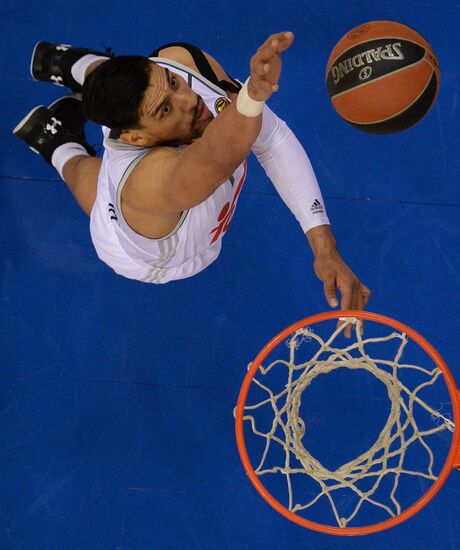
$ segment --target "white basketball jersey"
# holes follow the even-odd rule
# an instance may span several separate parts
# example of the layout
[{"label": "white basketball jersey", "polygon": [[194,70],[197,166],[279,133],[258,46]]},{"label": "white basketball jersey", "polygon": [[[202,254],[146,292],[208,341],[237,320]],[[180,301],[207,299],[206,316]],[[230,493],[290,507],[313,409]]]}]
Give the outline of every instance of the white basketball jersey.
[{"label": "white basketball jersey", "polygon": [[[125,277],[151,283],[163,283],[192,276],[204,269],[217,258],[221,250],[222,238],[229,226],[246,176],[247,168],[246,160],[238,167],[230,178],[220,186],[207,200],[183,213],[178,224],[171,233],[160,239],[150,239],[139,234],[129,227],[121,212],[121,191],[133,169],[151,149],[128,145],[109,137],[110,129],[103,127],[105,149],[99,175],[96,201],[91,212],[90,223],[91,237],[99,258],[107,264],[117,273]],[[213,116],[217,116],[231,101],[226,92],[195,71],[170,59],[152,57],[152,61],[185,79],[190,87],[200,96]],[[177,150],[184,150],[188,145],[180,145]]]}]

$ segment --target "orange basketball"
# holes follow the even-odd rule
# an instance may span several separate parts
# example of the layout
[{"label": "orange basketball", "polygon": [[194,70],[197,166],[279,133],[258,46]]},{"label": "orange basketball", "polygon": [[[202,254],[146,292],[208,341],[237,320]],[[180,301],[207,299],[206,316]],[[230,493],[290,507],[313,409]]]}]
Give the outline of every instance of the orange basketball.
[{"label": "orange basketball", "polygon": [[413,29],[401,23],[390,21],[371,21],[355,28],[342,37],[333,50],[328,61],[326,73],[326,80],[329,96],[336,111],[349,124],[364,131],[377,134],[388,134],[405,130],[420,121],[429,111],[433,105],[438,93],[440,78],[440,72],[436,55],[428,42]]}]

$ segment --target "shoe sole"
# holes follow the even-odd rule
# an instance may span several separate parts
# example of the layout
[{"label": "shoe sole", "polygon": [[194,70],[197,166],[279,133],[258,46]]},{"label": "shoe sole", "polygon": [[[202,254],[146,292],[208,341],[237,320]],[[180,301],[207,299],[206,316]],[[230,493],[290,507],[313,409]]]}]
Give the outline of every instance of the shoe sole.
[{"label": "shoe sole", "polygon": [[[44,41],[40,41],[36,43],[33,50],[30,63],[30,74],[33,80],[38,81],[40,81],[34,76],[33,71],[33,65],[36,52],[37,48],[42,44],[43,44],[47,43]],[[39,72],[41,71],[36,71]]]},{"label": "shoe sole", "polygon": [[[43,105],[39,105],[30,111],[16,126],[13,130],[13,134],[17,137],[23,141],[22,137],[19,136],[21,130],[38,110],[45,108]],[[31,150],[37,154],[40,154],[36,149],[28,145],[28,146]]]},{"label": "shoe sole", "polygon": [[[55,85],[62,87],[65,87],[64,84],[46,79],[42,80],[34,76],[33,70],[34,64],[34,59],[36,54],[37,48],[44,44],[48,46],[52,46],[57,47],[61,44],[55,44],[44,41],[38,41],[35,45],[32,53],[29,70],[31,76],[33,80],[38,81],[50,82]],[[42,66],[36,66],[36,73],[39,74],[42,72]],[[73,47],[70,44],[69,47]]]}]

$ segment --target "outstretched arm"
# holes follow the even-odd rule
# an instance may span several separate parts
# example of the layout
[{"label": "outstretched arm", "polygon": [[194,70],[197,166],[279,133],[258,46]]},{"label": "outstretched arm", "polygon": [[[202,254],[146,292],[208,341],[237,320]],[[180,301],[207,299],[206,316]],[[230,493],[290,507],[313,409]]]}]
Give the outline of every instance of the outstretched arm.
[{"label": "outstretched arm", "polygon": [[308,239],[315,258],[314,269],[317,276],[323,282],[326,299],[331,307],[337,307],[336,288],[342,293],[342,309],[363,309],[367,303],[371,291],[364,285],[359,280],[346,264],[337,251],[335,238],[332,233],[323,198],[311,164],[302,146],[285,122],[275,115],[267,105],[264,107],[262,128],[257,140],[253,145],[252,150],[281,197],[296,217]]}]

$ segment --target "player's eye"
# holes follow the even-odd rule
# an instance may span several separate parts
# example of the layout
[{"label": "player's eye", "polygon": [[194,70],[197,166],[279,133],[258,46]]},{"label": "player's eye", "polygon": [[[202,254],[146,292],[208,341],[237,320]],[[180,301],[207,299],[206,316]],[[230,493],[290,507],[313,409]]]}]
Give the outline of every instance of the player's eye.
[{"label": "player's eye", "polygon": [[162,115],[168,114],[170,112],[170,108],[169,104],[167,104],[163,107],[162,111]]},{"label": "player's eye", "polygon": [[[175,87],[173,88],[177,87],[177,81],[176,77],[172,77],[171,82],[172,87]],[[174,85],[173,83],[174,81]]]}]

